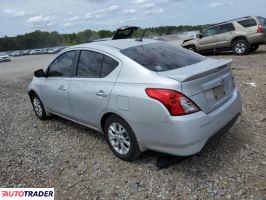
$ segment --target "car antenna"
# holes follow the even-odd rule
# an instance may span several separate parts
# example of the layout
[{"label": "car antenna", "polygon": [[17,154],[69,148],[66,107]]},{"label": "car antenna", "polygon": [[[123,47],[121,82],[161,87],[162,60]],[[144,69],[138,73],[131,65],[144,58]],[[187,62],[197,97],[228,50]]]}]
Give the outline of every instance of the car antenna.
[{"label": "car antenna", "polygon": [[143,40],[143,38],[147,30],[146,28],[143,33],[139,39],[136,39],[136,41],[138,41],[142,42]]}]

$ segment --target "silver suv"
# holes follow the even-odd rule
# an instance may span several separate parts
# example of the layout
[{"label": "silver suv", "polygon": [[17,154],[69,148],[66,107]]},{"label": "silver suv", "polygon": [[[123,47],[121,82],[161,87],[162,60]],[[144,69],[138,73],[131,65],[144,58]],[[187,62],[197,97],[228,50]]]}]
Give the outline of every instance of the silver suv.
[{"label": "silver suv", "polygon": [[265,44],[266,40],[266,19],[262,17],[245,17],[237,19],[220,23],[212,26],[203,31],[202,33],[198,34],[196,39],[185,40],[182,45],[184,47],[193,51],[198,52],[208,52],[212,51],[214,52],[218,51],[233,50],[234,54],[241,55],[258,50],[260,44]]}]

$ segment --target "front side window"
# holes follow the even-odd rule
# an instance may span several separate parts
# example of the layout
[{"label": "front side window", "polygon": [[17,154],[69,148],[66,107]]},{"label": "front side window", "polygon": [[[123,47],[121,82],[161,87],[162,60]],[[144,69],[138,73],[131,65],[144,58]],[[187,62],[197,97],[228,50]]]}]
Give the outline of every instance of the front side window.
[{"label": "front side window", "polygon": [[196,54],[188,50],[178,47],[162,42],[157,42],[159,43],[154,43],[141,45],[128,48],[121,51],[121,53],[130,58],[144,67],[152,71],[159,72],[171,70],[180,68],[194,64],[198,63],[206,59],[206,58],[198,54]]},{"label": "front side window", "polygon": [[245,19],[247,20],[242,20],[237,22],[244,27],[247,27],[245,28],[255,26],[257,25],[257,22],[253,19]]},{"label": "front side window", "polygon": [[258,19],[261,25],[265,26],[266,24],[266,19],[261,17],[258,17]]},{"label": "front side window", "polygon": [[87,51],[83,50],[85,51],[81,51],[79,60],[78,64],[77,73],[77,77],[96,78],[100,78],[101,74],[101,70],[103,59],[104,56],[102,54],[95,52],[91,51]]},{"label": "front side window", "polygon": [[201,36],[206,37],[215,35],[219,32],[218,31],[217,27],[213,27],[208,29],[203,33],[203,35]]},{"label": "front side window", "polygon": [[72,68],[75,54],[75,51],[70,51],[61,55],[57,58],[54,61],[50,66],[48,72],[48,77],[70,77],[71,75]]}]

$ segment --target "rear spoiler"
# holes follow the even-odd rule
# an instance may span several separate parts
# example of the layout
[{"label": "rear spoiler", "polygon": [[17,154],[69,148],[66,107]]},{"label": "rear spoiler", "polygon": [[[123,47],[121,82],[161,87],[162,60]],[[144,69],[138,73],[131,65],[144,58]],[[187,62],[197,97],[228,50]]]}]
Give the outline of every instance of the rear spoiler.
[{"label": "rear spoiler", "polygon": [[221,59],[217,60],[213,59],[207,59],[203,61],[186,67],[176,69],[168,71],[160,72],[156,72],[160,75],[168,77],[176,80],[180,82],[181,83],[191,81],[205,76],[209,74],[211,74],[226,68],[231,65],[231,64],[233,60],[231,59]]}]

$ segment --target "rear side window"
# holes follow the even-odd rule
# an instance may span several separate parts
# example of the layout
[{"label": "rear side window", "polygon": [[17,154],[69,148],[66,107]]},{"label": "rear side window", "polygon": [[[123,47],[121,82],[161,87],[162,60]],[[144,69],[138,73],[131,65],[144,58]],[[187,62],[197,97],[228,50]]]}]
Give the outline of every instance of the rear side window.
[{"label": "rear side window", "polygon": [[266,19],[261,17],[258,17],[258,19],[261,25],[262,25],[266,26]]},{"label": "rear side window", "polygon": [[219,32],[220,34],[223,33],[234,31],[235,31],[235,28],[233,24],[231,23],[227,23],[229,24],[224,24],[219,26]]},{"label": "rear side window", "polygon": [[118,62],[111,58],[107,56],[104,56],[104,58],[102,66],[101,77],[105,77],[111,73],[119,64]]},{"label": "rear side window", "polygon": [[147,44],[133,47],[122,50],[121,53],[130,58],[144,67],[152,71],[158,72],[171,70],[184,67],[190,65],[198,63],[206,59],[202,56],[201,56],[183,48],[170,45],[163,42],[159,42],[157,43]]},{"label": "rear side window", "polygon": [[257,25],[257,22],[253,19],[245,19],[247,20],[242,20],[237,22],[244,27],[247,27],[245,28],[255,26]]},{"label": "rear side window", "polygon": [[72,68],[75,54],[75,51],[70,51],[61,55],[57,58],[54,61],[50,66],[48,72],[48,78],[49,76],[56,77],[70,77],[71,75]]},{"label": "rear side window", "polygon": [[91,51],[81,51],[79,60],[78,65],[77,72],[77,76],[80,77],[95,78],[99,78],[101,74],[101,70],[103,59],[103,55],[99,53]]}]

